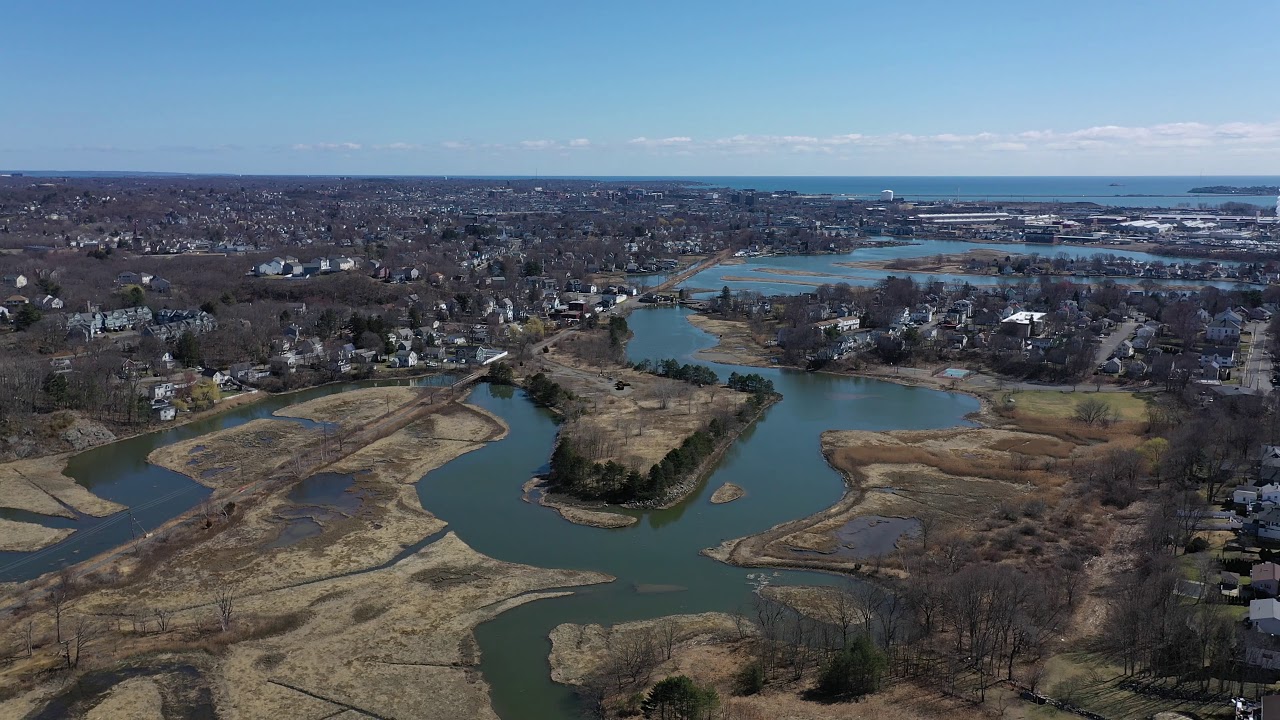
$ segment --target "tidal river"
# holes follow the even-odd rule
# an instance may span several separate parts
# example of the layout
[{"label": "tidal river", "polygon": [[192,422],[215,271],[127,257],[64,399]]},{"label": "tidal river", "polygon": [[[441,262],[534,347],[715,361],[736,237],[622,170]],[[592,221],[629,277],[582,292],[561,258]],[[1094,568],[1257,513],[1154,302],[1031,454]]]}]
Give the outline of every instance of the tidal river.
[{"label": "tidal river", "polygon": [[[449,523],[451,529],[478,551],[506,561],[604,572],[618,577],[614,583],[577,590],[572,596],[525,604],[477,628],[484,675],[491,685],[494,707],[502,718],[559,719],[576,716],[572,692],[548,679],[549,630],[563,622],[610,624],[680,613],[749,610],[752,590],[762,574],[772,583],[826,584],[839,579],[816,573],[756,571],[727,566],[698,554],[701,549],[813,513],[837,501],[842,493],[842,480],[820,454],[820,434],[827,429],[923,429],[967,424],[964,416],[980,407],[973,397],[875,381],[795,371],[711,364],[723,380],[732,371],[761,373],[772,379],[784,398],[738,440],[704,487],[686,502],[670,510],[641,513],[641,522],[626,529],[606,530],[569,524],[552,511],[520,500],[520,485],[546,465],[557,429],[552,417],[515,392],[483,386],[474,391],[470,401],[503,417],[512,428],[507,439],[457,459],[428,475],[418,486],[423,505]],[[632,313],[627,320],[635,334],[627,349],[631,359],[672,357],[691,362],[696,351],[714,345],[715,339],[689,325],[685,309],[647,309]],[[710,505],[709,493],[725,481],[733,481],[747,490],[745,498],[725,505]]]},{"label": "tidal river", "polygon": [[[818,584],[840,582],[837,577],[815,573],[755,571],[727,566],[698,554],[701,549],[815,512],[835,502],[842,494],[842,481],[820,454],[820,434],[827,429],[925,429],[967,424],[964,416],[980,407],[971,396],[869,380],[778,369],[759,369],[709,363],[723,379],[731,372],[758,372],[770,378],[785,398],[736,441],[702,490],[673,509],[640,513],[641,522],[625,529],[607,530],[569,524],[551,510],[521,501],[521,485],[546,466],[557,430],[553,416],[529,402],[518,389],[479,385],[469,401],[501,416],[510,426],[509,436],[431,472],[417,484],[422,503],[476,550],[503,561],[604,572],[617,577],[614,583],[578,589],[570,596],[525,604],[477,628],[484,674],[491,686],[493,704],[502,718],[559,720],[577,715],[572,691],[549,681],[549,630],[563,622],[610,624],[680,613],[749,610],[753,590],[760,582]],[[267,416],[286,405],[370,384],[328,386],[267,399],[204,421],[141,436],[88,451],[73,458],[67,473],[101,496],[131,506],[131,513],[72,521],[79,530],[67,540],[40,553],[0,555],[0,581],[28,579],[129,541],[132,533],[152,528],[197,504],[209,491],[183,476],[147,463],[146,456],[157,447]],[[631,359],[675,357],[685,363],[716,340],[687,322],[688,309],[641,309],[628,317],[635,335],[627,349]],[[709,492],[728,480],[746,489],[746,497],[726,505],[710,505]],[[448,382],[443,377],[418,382]]]}]

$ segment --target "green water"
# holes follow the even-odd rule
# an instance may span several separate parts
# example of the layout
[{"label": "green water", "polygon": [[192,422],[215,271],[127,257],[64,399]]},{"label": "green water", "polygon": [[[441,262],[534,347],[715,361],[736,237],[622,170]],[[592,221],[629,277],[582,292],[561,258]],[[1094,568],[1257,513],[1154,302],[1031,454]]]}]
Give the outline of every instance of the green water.
[{"label": "green water", "polygon": [[[610,584],[578,589],[572,596],[525,604],[477,628],[482,654],[481,668],[492,689],[494,707],[503,719],[558,719],[577,715],[571,691],[548,680],[549,630],[563,622],[613,623],[672,614],[749,609],[752,589],[762,576],[772,583],[831,583],[840,579],[816,573],[756,571],[727,566],[699,555],[699,550],[818,511],[840,499],[843,482],[820,455],[820,435],[824,430],[933,428],[965,424],[964,415],[979,408],[973,397],[874,381],[776,369],[764,370],[784,397],[731,448],[705,487],[675,509],[642,513],[641,522],[629,528],[606,530],[569,524],[552,511],[521,501],[520,486],[543,467],[553,446],[556,426],[550,415],[514,392],[477,388],[470,401],[502,416],[512,428],[507,439],[462,457],[429,474],[418,486],[424,507],[450,523],[450,528],[476,550],[498,559],[527,564],[600,571],[618,578]],[[670,357],[692,360],[693,353],[714,343],[714,339],[688,324],[683,308],[634,312],[628,319],[635,336],[628,346],[632,359]],[[709,494],[723,482],[733,481],[748,491],[745,498],[725,505],[710,505]],[[713,365],[723,379],[732,371],[758,371],[734,366]]]}]

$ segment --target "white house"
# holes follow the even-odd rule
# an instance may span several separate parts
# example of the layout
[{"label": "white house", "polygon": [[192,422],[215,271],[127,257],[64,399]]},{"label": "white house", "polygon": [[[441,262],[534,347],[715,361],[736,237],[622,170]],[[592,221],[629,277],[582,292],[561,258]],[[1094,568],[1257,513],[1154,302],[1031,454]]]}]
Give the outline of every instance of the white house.
[{"label": "white house", "polygon": [[391,365],[396,368],[415,368],[419,361],[419,357],[416,351],[410,350],[401,350],[393,357]]},{"label": "white house", "polygon": [[1280,602],[1273,598],[1251,600],[1249,608],[1249,622],[1251,627],[1259,632],[1271,635],[1280,635]]},{"label": "white house", "polygon": [[1247,506],[1259,501],[1259,496],[1258,488],[1251,485],[1240,485],[1233,491],[1232,498],[1233,504],[1240,506]]},{"label": "white house", "polygon": [[1228,342],[1239,341],[1242,328],[1242,323],[1228,319],[1224,319],[1220,317],[1214,320],[1206,327],[1205,334],[1206,340],[1212,342]]},{"label": "white house", "polygon": [[28,284],[28,279],[23,274],[18,274],[14,275],[7,275],[3,276],[3,285],[10,288],[17,289],[24,287]]}]

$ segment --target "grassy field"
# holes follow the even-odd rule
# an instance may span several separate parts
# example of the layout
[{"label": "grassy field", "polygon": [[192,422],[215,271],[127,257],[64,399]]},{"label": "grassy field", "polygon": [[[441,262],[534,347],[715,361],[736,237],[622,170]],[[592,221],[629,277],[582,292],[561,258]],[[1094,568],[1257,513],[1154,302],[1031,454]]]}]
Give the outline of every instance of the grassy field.
[{"label": "grassy field", "polygon": [[[1038,391],[1017,391],[1006,395],[1013,398],[1014,405],[1020,412],[1057,418],[1070,418],[1074,415],[1077,405],[1084,399],[1094,394],[1084,392]],[[1119,414],[1121,421],[1140,421],[1146,419],[1146,412],[1149,396],[1137,393],[1106,393],[1101,395]]]}]

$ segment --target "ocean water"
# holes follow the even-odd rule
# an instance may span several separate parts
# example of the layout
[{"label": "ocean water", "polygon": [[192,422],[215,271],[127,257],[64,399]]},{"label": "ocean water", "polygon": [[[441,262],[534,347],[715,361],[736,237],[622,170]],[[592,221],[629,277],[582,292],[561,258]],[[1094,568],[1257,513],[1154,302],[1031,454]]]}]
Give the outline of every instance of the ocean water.
[{"label": "ocean water", "polygon": [[[878,199],[882,190],[893,190],[897,199],[916,200],[1090,202],[1105,206],[1120,207],[1214,208],[1226,202],[1248,203],[1266,209],[1276,208],[1276,195],[1246,196],[1216,196],[1192,195],[1186,191],[1199,186],[1280,186],[1280,176],[656,176],[479,176],[453,175],[459,179],[527,180],[582,180],[624,183],[648,181],[680,181],[702,184],[710,187],[772,191],[791,190],[803,194],[830,194],[862,199]],[[200,174],[88,171],[26,171],[30,177],[122,177],[133,176],[166,177],[196,177]],[[342,177],[369,177],[438,178],[442,176],[346,175]]]},{"label": "ocean water", "polygon": [[712,186],[766,191],[793,190],[802,194],[834,194],[866,199],[878,199],[882,190],[894,190],[895,197],[907,200],[1034,200],[1096,203],[1100,205],[1134,207],[1215,207],[1225,202],[1244,202],[1268,209],[1276,206],[1276,196],[1201,196],[1187,193],[1193,187],[1219,185],[1244,187],[1261,185],[1280,186],[1280,176],[1093,176],[943,177],[905,176],[891,177],[710,176],[706,177],[671,178],[702,183]]}]

